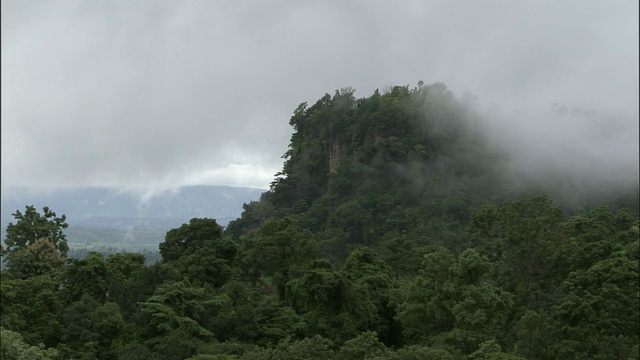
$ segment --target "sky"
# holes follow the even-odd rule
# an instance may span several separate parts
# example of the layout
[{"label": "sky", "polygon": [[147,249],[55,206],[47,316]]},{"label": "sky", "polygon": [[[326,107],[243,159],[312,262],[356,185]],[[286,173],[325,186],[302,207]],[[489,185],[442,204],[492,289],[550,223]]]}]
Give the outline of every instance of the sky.
[{"label": "sky", "polygon": [[[292,131],[288,121],[299,103],[312,102],[343,87],[353,87],[357,97],[369,97],[375,89],[396,85],[443,82],[459,98],[465,91],[476,95],[481,106],[508,115],[509,123],[499,123],[513,143],[523,143],[548,149],[571,141],[574,153],[589,147],[590,167],[609,163],[612,157],[627,154],[621,166],[637,166],[638,82],[638,0],[446,0],[368,1],[244,1],[2,0],[1,91],[1,144],[2,188],[21,186],[37,190],[101,185],[125,190],[157,191],[188,185],[225,185],[267,188],[282,165]],[[620,132],[593,142],[599,131],[586,133],[580,130],[583,122],[569,122],[559,130],[540,120],[540,113],[555,104],[606,114],[618,119]],[[600,124],[598,129],[611,130],[610,126]]]}]

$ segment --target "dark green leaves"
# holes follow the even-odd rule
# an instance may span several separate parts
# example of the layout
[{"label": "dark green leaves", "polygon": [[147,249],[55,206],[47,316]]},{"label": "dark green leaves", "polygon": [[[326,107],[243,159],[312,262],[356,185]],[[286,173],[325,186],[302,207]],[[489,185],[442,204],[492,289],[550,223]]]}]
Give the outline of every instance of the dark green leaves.
[{"label": "dark green leaves", "polygon": [[7,225],[5,242],[7,252],[11,253],[25,248],[40,238],[45,238],[52,242],[61,255],[65,256],[68,250],[65,233],[64,235],[63,230],[69,226],[66,222],[66,216],[57,217],[55,212],[51,211],[48,207],[44,207],[42,216],[33,206],[27,206],[24,214],[18,210],[13,215],[17,221],[15,224],[11,222]]},{"label": "dark green leaves", "polygon": [[232,267],[236,257],[237,245],[229,239],[222,236],[222,229],[215,220],[194,218],[190,220],[189,224],[184,224],[179,228],[170,230],[167,234],[164,242],[160,244],[160,251],[164,262],[173,266],[190,279],[201,284],[207,283],[218,287],[224,285],[233,275]]}]

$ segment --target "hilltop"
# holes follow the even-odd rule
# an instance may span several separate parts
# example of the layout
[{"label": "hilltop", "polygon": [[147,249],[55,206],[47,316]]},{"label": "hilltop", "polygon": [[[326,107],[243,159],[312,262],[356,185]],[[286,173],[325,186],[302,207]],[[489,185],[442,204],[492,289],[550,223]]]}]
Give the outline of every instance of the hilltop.
[{"label": "hilltop", "polygon": [[[562,188],[561,184],[514,183],[507,171],[510,153],[491,144],[469,97],[459,100],[441,84],[414,87],[397,86],[358,100],[349,88],[324,96],[311,106],[302,102],[289,121],[294,130],[282,170],[261,198],[245,203],[240,217],[223,227],[204,209],[188,222],[168,231],[159,246],[160,261],[145,266],[145,256],[136,253],[88,254],[84,259],[67,259],[62,220],[32,211],[25,221],[9,229],[4,249],[8,269],[2,271],[2,318],[3,354],[33,352],[44,358],[155,359],[389,359],[573,359],[638,358],[640,307],[638,296],[638,208],[622,208],[625,202],[637,203],[637,188],[618,188],[624,202],[604,191],[585,193],[596,206],[581,209],[538,190]],[[188,192],[168,195],[174,202],[148,204],[168,222],[190,198]]]}]

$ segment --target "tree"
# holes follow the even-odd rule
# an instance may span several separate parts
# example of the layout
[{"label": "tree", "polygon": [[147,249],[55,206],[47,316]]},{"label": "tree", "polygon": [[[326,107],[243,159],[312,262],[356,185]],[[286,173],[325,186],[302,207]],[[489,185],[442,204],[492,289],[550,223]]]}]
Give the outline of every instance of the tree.
[{"label": "tree", "polygon": [[466,250],[457,261],[449,251],[441,247],[433,247],[432,251],[424,256],[420,275],[404,285],[396,295],[397,309],[397,318],[403,326],[405,337],[410,343],[444,345],[452,346],[461,351],[468,354],[475,350],[480,343],[497,337],[503,337],[514,308],[513,296],[490,282],[483,280],[483,269],[487,268],[486,259],[472,249]]},{"label": "tree", "polygon": [[165,263],[178,260],[182,256],[192,253],[198,248],[207,240],[217,239],[222,237],[222,229],[214,219],[200,218],[192,218],[188,224],[184,224],[178,228],[168,231],[164,241],[159,245],[160,253]]},{"label": "tree", "polygon": [[2,278],[0,290],[0,310],[2,326],[6,329],[18,332],[24,336],[26,342],[33,344],[43,343],[47,346],[55,346],[60,340],[60,333],[63,327],[59,321],[59,314],[63,306],[60,300],[57,282],[47,276],[35,276],[25,279],[12,279]]},{"label": "tree", "polygon": [[420,275],[408,282],[396,293],[397,313],[396,318],[402,325],[405,339],[411,342],[418,343],[423,342],[431,337],[453,329],[455,320],[451,310],[458,300],[460,291],[458,279],[459,269],[452,254],[443,247],[433,247],[432,251],[424,255]]},{"label": "tree", "polygon": [[345,276],[351,280],[360,292],[366,293],[368,298],[377,309],[377,320],[374,328],[377,332],[381,340],[387,343],[395,342],[399,329],[393,328],[397,323],[394,319],[394,310],[389,304],[390,293],[396,285],[391,268],[383,261],[379,257],[371,248],[360,246],[351,252],[344,265],[341,271]]},{"label": "tree", "polygon": [[65,278],[66,282],[64,290],[67,294],[69,301],[76,301],[80,299],[83,294],[87,294],[100,301],[105,301],[112,278],[109,268],[102,254],[95,252],[90,252],[86,259],[71,259],[69,265],[66,269]]},{"label": "tree", "polygon": [[555,335],[553,346],[558,358],[589,358],[593,359],[626,358],[632,353],[632,348],[640,342],[640,313],[638,260],[630,259],[626,251],[621,251],[585,270],[572,272],[559,289],[561,294],[553,305],[550,313],[554,321],[551,333]]},{"label": "tree", "polygon": [[340,349],[339,354],[338,353],[340,359],[349,360],[354,360],[375,358],[383,358],[383,356],[388,355],[389,351],[384,344],[378,340],[378,334],[374,331],[368,331],[362,333],[356,337],[345,342]]},{"label": "tree", "polygon": [[151,316],[149,323],[151,330],[155,335],[149,342],[156,345],[164,342],[166,337],[171,335],[172,331],[179,331],[185,334],[194,341],[203,340],[209,340],[214,337],[214,333],[210,330],[212,318],[222,309],[228,309],[230,301],[229,297],[225,295],[215,296],[207,292],[205,288],[194,286],[186,279],[178,282],[168,282],[158,287],[152,296],[144,302],[140,303],[141,310]]},{"label": "tree", "polygon": [[492,274],[498,285],[521,298],[528,306],[543,306],[547,293],[541,290],[557,286],[552,277],[552,258],[559,248],[566,242],[561,230],[564,213],[547,196],[537,196],[530,199],[506,204],[498,208],[488,207],[476,212],[473,216],[470,232],[473,243],[481,254],[486,255],[492,263]]},{"label": "tree", "polygon": [[249,342],[262,346],[273,346],[288,338],[295,338],[303,334],[306,329],[306,325],[303,319],[290,307],[284,305],[274,296],[264,295],[255,290],[247,288],[244,284],[237,281],[230,281],[217,291],[217,297],[227,297],[225,307],[216,313],[211,320],[211,327],[216,330],[215,334],[216,340],[223,341]]},{"label": "tree", "polygon": [[146,300],[153,292],[153,289],[149,289],[148,285],[143,283],[142,278],[150,270],[144,266],[145,257],[141,254],[128,253],[124,254],[117,253],[111,255],[106,259],[106,263],[110,277],[110,284],[108,290],[108,300],[117,303],[124,318],[129,318],[137,308],[137,302]]},{"label": "tree", "polygon": [[63,230],[67,228],[66,216],[57,217],[55,212],[51,211],[47,206],[43,207],[43,212],[42,216],[32,205],[26,207],[24,214],[18,210],[12,215],[17,221],[16,223],[10,222],[7,226],[5,244],[7,245],[6,250],[9,254],[24,249],[41,238],[46,238],[52,243],[62,256],[66,256],[69,248]]},{"label": "tree", "polygon": [[363,244],[367,245],[372,243],[371,239],[375,236],[374,229],[374,221],[371,211],[362,206],[360,202],[356,200],[352,200],[339,206],[331,216],[329,220],[332,225],[342,229],[345,233],[349,234],[349,242],[353,244]]},{"label": "tree", "polygon": [[115,359],[121,344],[121,337],[126,327],[117,304],[106,302],[102,305],[85,293],[80,300],[72,303],[65,310],[62,315],[65,325],[62,338],[64,345],[60,346],[65,350],[65,358],[84,358]]},{"label": "tree", "polygon": [[621,209],[615,212],[608,207],[602,206],[586,212],[573,216],[565,221],[562,225],[564,233],[568,240],[564,246],[558,249],[554,256],[555,271],[560,277],[560,281],[566,277],[570,272],[589,268],[598,262],[607,258],[613,253],[621,250],[629,244],[638,239],[638,232],[632,230],[634,218],[627,209]]},{"label": "tree", "polygon": [[524,358],[519,356],[503,352],[501,346],[494,340],[489,340],[480,344],[479,349],[470,355],[469,356],[470,359],[474,359],[481,360],[479,359],[502,360],[524,360]]},{"label": "tree", "polygon": [[153,358],[151,352],[144,345],[135,342],[131,342],[126,345],[119,351],[118,356],[120,360],[152,360]]},{"label": "tree", "polygon": [[271,281],[281,299],[284,297],[285,285],[296,273],[300,273],[304,266],[314,258],[317,250],[315,242],[308,231],[300,231],[291,218],[285,218],[281,220],[271,219],[264,222],[253,237],[245,239],[242,249],[244,268],[251,272],[251,276],[256,280],[264,276],[270,277]]},{"label": "tree", "polygon": [[222,236],[222,229],[214,219],[200,218],[192,218],[188,224],[184,224],[180,227],[167,232],[164,242],[159,245],[164,264],[165,263],[174,265],[180,272],[191,280],[198,283],[208,283],[218,287],[224,285],[233,275],[232,267],[237,253],[237,245],[228,238]]},{"label": "tree", "polygon": [[380,247],[380,256],[385,262],[391,266],[395,273],[396,280],[404,276],[415,275],[420,267],[421,255],[417,248],[414,240],[406,235],[392,234],[392,237],[381,242]]},{"label": "tree", "polygon": [[348,275],[342,272],[334,271],[331,263],[325,260],[317,260],[302,275],[291,280],[286,284],[285,301],[291,305],[305,320],[308,325],[310,334],[319,334],[333,341],[340,343],[356,336],[362,331],[373,330],[379,322],[378,310],[367,288],[350,279]]},{"label": "tree", "polygon": [[285,360],[312,360],[316,359],[333,360],[337,358],[334,350],[332,349],[334,344],[332,341],[317,335],[293,342],[288,339],[279,344],[275,349],[261,349],[248,352],[241,357],[241,359],[248,360],[270,360],[274,359]]},{"label": "tree", "polygon": [[52,348],[46,349],[43,343],[36,346],[32,346],[25,342],[23,338],[19,333],[5,329],[0,327],[0,358],[7,360],[38,360],[57,359],[59,358],[59,354],[57,350]]},{"label": "tree", "polygon": [[155,347],[155,353],[154,360],[179,360],[188,359],[195,355],[197,349],[201,342],[197,339],[192,337],[190,333],[181,329],[176,329],[171,331],[156,342]]},{"label": "tree", "polygon": [[25,249],[8,254],[8,264],[9,274],[22,279],[40,275],[48,275],[54,277],[60,273],[66,261],[66,257],[60,254],[51,241],[45,238],[40,238],[28,245]]},{"label": "tree", "polygon": [[453,353],[447,349],[430,347],[418,345],[412,345],[397,350],[395,356],[391,359],[398,360],[450,360],[467,359],[466,357]]}]

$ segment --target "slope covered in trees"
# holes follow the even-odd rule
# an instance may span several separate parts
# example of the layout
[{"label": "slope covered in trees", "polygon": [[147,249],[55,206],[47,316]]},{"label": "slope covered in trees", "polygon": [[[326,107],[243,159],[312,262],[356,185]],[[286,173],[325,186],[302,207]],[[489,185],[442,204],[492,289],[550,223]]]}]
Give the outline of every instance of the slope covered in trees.
[{"label": "slope covered in trees", "polygon": [[[358,100],[350,88],[323,97],[313,105],[301,104],[290,118],[294,131],[283,169],[260,200],[246,205],[242,216],[223,229],[214,219],[196,218],[168,232],[159,250],[163,260],[147,267],[141,254],[90,254],[84,259],[66,259],[66,239],[56,235],[65,223],[46,209],[44,216],[28,207],[29,221],[20,212],[7,234],[8,268],[1,274],[2,358],[12,359],[27,352],[35,358],[128,359],[627,359],[639,358],[638,211],[610,204],[588,209],[565,209],[548,197],[513,194],[501,179],[504,156],[484,142],[468,101],[459,101],[441,84],[413,88],[399,87]],[[31,225],[57,236],[27,231]]]},{"label": "slope covered in trees", "polygon": [[236,238],[251,231],[265,218],[286,216],[296,220],[300,228],[306,228],[320,236],[323,255],[343,260],[356,244],[374,246],[395,236],[406,235],[421,245],[438,243],[453,247],[462,246],[465,240],[463,229],[470,219],[472,209],[505,195],[497,185],[504,157],[488,147],[474,122],[471,100],[461,103],[441,84],[414,88],[394,87],[383,95],[377,91],[369,98],[355,99],[353,89],[338,90],[333,97],[326,95],[313,105],[301,104],[295,111],[290,123],[294,129],[283,169],[272,184],[271,191],[263,195],[260,202],[248,204],[241,218],[229,224],[228,233]]}]

